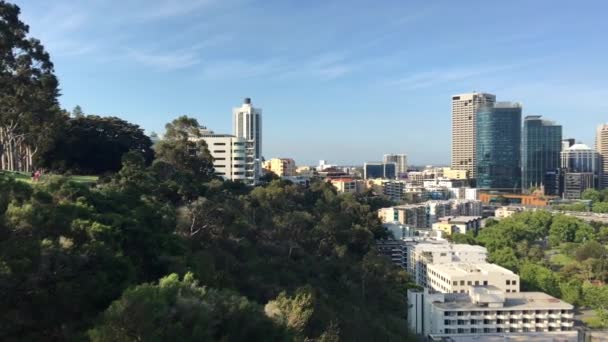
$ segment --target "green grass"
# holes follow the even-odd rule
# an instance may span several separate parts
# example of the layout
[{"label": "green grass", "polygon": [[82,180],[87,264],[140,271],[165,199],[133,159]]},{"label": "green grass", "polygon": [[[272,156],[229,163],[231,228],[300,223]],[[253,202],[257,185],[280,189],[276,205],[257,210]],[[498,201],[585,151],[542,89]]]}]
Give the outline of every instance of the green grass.
[{"label": "green grass", "polygon": [[[75,182],[83,184],[92,184],[97,182],[99,176],[91,175],[75,175],[73,176],[68,176],[69,179]],[[20,172],[3,172],[6,174],[11,176],[15,179],[29,184],[33,183],[30,173]],[[41,181],[44,181],[45,178],[53,174],[46,174],[42,176]]]},{"label": "green grass", "polygon": [[594,329],[599,329],[606,328],[606,326],[604,326],[599,318],[594,316],[595,317],[588,317],[582,318],[582,320],[585,324],[588,327]]},{"label": "green grass", "polygon": [[563,266],[567,265],[574,261],[575,260],[571,257],[567,255],[562,253],[557,253],[559,254],[552,255],[549,261],[553,264]]}]

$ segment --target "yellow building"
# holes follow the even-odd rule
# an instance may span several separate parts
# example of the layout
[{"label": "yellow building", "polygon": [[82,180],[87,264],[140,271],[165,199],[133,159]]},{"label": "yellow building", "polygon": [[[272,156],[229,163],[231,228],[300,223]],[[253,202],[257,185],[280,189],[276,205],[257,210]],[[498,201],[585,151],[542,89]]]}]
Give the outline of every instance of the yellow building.
[{"label": "yellow building", "polygon": [[274,158],[264,162],[263,167],[265,169],[276,174],[276,175],[280,177],[285,176],[296,176],[296,168],[295,161],[290,158]]},{"label": "yellow building", "polygon": [[459,170],[453,169],[446,167],[447,168],[443,168],[443,177],[449,179],[468,179],[469,177],[469,172],[466,170]]}]

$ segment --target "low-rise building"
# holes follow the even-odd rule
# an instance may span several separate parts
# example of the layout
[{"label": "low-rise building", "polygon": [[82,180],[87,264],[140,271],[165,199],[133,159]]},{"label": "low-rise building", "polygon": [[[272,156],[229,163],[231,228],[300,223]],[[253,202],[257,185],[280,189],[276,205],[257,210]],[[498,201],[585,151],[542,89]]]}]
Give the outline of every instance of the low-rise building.
[{"label": "low-rise building", "polygon": [[401,205],[380,209],[377,214],[383,223],[398,222],[416,228],[431,228],[434,223],[441,217],[448,216],[481,216],[482,210],[481,202],[476,200],[433,200],[422,203]]},{"label": "low-rise building", "polygon": [[426,228],[430,227],[429,218],[426,204],[420,203],[422,204],[410,204],[378,209],[378,213],[379,217],[383,223],[397,222],[401,224],[416,228]]},{"label": "low-rise building", "polygon": [[[546,341],[558,340],[563,341],[576,341],[577,332],[573,330],[573,306],[563,301],[541,292],[518,292],[506,293],[493,286],[469,286],[467,293],[429,293],[428,289],[420,290],[408,289],[408,325],[412,332],[419,334],[432,341],[448,341],[452,338],[462,338],[457,341],[473,341],[482,338],[506,334],[517,334],[528,335],[532,337],[542,335]],[[557,338],[565,336],[564,340]]]},{"label": "low-rise building", "polygon": [[495,212],[494,216],[498,219],[500,219],[510,217],[516,213],[522,212],[525,208],[524,207],[516,206],[503,206],[501,207],[496,209]]},{"label": "low-rise building", "polygon": [[471,231],[475,234],[477,234],[482,225],[482,216],[447,216],[439,219],[439,222],[433,223],[432,228],[434,230],[439,230],[444,232],[445,234],[450,235],[456,233],[465,234]]},{"label": "low-rise building", "polygon": [[397,176],[397,167],[396,163],[392,162],[366,162],[363,169],[364,171],[364,179],[373,179],[377,178],[388,179],[395,179]]},{"label": "low-rise building", "polygon": [[542,196],[534,194],[530,195],[520,194],[498,193],[487,193],[483,192],[479,194],[479,200],[486,204],[518,205],[541,207],[547,206],[550,200],[555,197],[547,196]]},{"label": "low-rise building", "polygon": [[481,262],[483,263],[463,263],[433,264],[427,265],[427,282],[430,288],[437,292],[448,293],[463,293],[467,292],[470,286],[493,286],[507,293],[515,292],[519,292],[519,276],[507,269],[491,263]]},{"label": "low-rise building", "polygon": [[443,169],[443,177],[450,179],[460,179],[464,180],[465,179],[469,179],[469,172],[466,170],[459,170],[448,168],[450,167],[446,167],[444,168]]},{"label": "low-rise building", "polygon": [[263,167],[264,169],[274,173],[279,177],[288,176],[296,176],[296,165],[294,160],[290,158],[273,158],[268,160],[263,163]]},{"label": "low-rise building", "polygon": [[350,178],[336,178],[332,179],[329,179],[329,181],[336,189],[338,193],[361,193],[365,191],[365,183],[363,180]]}]

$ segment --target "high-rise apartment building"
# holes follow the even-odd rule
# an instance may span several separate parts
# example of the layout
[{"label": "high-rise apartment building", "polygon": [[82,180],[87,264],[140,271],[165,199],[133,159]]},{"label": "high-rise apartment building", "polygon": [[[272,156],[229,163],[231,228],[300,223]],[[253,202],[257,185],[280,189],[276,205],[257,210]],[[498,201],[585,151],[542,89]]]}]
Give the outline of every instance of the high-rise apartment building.
[{"label": "high-rise apartment building", "polygon": [[233,109],[233,133],[236,137],[246,139],[246,179],[248,183],[253,184],[257,183],[261,174],[262,142],[262,109],[253,107],[250,98],[245,98],[244,103],[239,107]]},{"label": "high-rise apartment building", "polygon": [[491,106],[496,100],[495,95],[482,93],[469,93],[452,96],[452,125],[451,168],[457,170],[464,170],[468,171],[471,178],[476,178],[476,121],[477,113],[482,106]]},{"label": "high-rise apartment building", "polygon": [[398,177],[402,177],[406,175],[408,166],[407,159],[407,155],[405,154],[385,154],[383,160],[384,163],[395,163],[397,170],[396,168],[397,175]]},{"label": "high-rise apartment building", "polygon": [[521,144],[521,123],[522,107],[520,103],[498,102],[491,105],[483,106],[477,111],[476,135],[476,171],[477,187],[480,189],[506,191],[517,191],[521,186],[520,180],[521,172],[520,166]]},{"label": "high-rise apartment building", "polygon": [[599,187],[601,188],[608,189],[608,123],[602,124],[597,127],[595,148],[599,155],[600,161],[599,171],[600,176]]},{"label": "high-rise apartment building", "polygon": [[522,188],[526,189],[537,186],[544,185],[545,176],[547,172],[554,172],[560,166],[560,153],[563,147],[562,134],[562,126],[548,120],[544,120],[540,115],[525,116],[523,130],[522,169]]}]

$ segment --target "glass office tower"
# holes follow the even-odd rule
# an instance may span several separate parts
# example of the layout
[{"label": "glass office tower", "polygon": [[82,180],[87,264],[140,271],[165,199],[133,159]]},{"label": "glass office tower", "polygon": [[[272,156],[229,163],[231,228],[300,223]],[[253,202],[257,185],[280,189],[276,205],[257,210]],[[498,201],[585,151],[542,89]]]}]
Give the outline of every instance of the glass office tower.
[{"label": "glass office tower", "polygon": [[543,184],[546,172],[553,172],[560,167],[560,153],[562,149],[562,126],[551,121],[545,120],[540,116],[536,115],[532,116],[526,116],[524,120],[523,135],[522,166],[522,188],[525,189]]},{"label": "glass office tower", "polygon": [[480,109],[477,115],[477,137],[476,141],[477,165],[477,185],[479,189],[515,192],[519,190],[521,186],[520,178],[521,174],[520,164],[521,148],[521,122],[522,108],[520,103],[498,102],[492,106],[486,106]]}]

